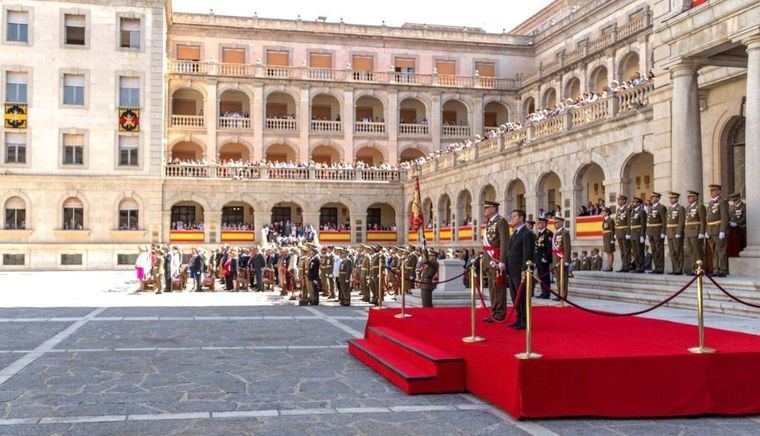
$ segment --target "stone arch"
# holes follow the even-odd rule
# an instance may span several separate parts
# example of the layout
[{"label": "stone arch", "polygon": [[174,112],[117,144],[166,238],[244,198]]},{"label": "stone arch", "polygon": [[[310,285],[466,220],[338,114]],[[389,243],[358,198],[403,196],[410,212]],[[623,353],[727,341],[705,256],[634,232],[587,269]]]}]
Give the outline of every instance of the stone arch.
[{"label": "stone arch", "polygon": [[354,161],[362,161],[366,164],[371,165],[378,165],[387,161],[387,150],[383,147],[374,144],[359,146],[354,153]]},{"label": "stone arch", "polygon": [[[113,210],[117,211],[115,222],[115,229],[123,230],[121,223],[121,214],[122,206],[125,205],[136,206],[137,214],[137,229],[144,228],[146,211],[145,210],[144,202],[141,196],[135,191],[123,192],[117,196],[114,205],[115,206]],[[133,204],[129,204],[131,201]],[[127,210],[133,210],[132,208]]]},{"label": "stone arch", "polygon": [[474,219],[473,211],[473,199],[472,195],[468,189],[464,189],[457,195],[457,210],[456,208],[457,225],[466,225]]},{"label": "stone arch", "polygon": [[332,121],[336,121],[340,118],[342,106],[340,98],[331,92],[321,92],[310,95],[310,120]]},{"label": "stone arch", "polygon": [[409,96],[399,100],[399,124],[423,124],[424,120],[430,121],[429,106],[421,97],[413,96]]},{"label": "stone arch", "polygon": [[505,212],[517,209],[526,210],[526,184],[519,178],[514,178],[507,185],[505,196],[506,203]]},{"label": "stone arch", "polygon": [[621,179],[623,183],[624,194],[630,198],[635,196],[639,196],[643,199],[648,198],[653,190],[654,176],[654,162],[653,155],[648,152],[644,151],[631,154],[625,161],[622,167]]},{"label": "stone arch", "polygon": [[172,230],[178,229],[196,224],[203,223],[205,229],[206,219],[205,215],[210,209],[207,202],[201,203],[196,196],[191,196],[191,199],[178,200],[171,203],[169,210],[169,223]]},{"label": "stone arch", "polygon": [[729,118],[719,130],[720,134],[719,145],[720,166],[721,182],[724,187],[725,192],[736,192],[740,194],[744,197],[746,193],[746,118],[740,115],[736,115]]},{"label": "stone arch", "polygon": [[270,222],[273,223],[282,221],[283,223],[289,219],[291,223],[312,224],[313,227],[315,223],[303,223],[303,208],[297,199],[288,199],[290,200],[281,201],[274,203],[271,208],[271,213]]},{"label": "stone arch", "polygon": [[606,65],[599,65],[592,69],[589,75],[589,83],[588,90],[595,92],[602,92],[606,86],[610,84],[609,75]]},{"label": "stone arch", "polygon": [[484,107],[491,103],[498,103],[506,107],[509,122],[510,121],[514,121],[515,115],[515,108],[513,102],[509,100],[503,98],[500,96],[492,95],[484,97],[483,102]]},{"label": "stone arch", "polygon": [[548,214],[553,211],[555,206],[560,206],[562,209],[561,186],[561,177],[555,172],[550,170],[543,173],[538,179],[536,188],[537,200],[537,208],[543,208]]},{"label": "stone arch", "polygon": [[331,142],[322,142],[311,147],[310,152],[309,160],[318,163],[331,164],[343,161],[343,148]]},{"label": "stone arch", "polygon": [[558,95],[555,88],[552,86],[550,86],[545,88],[542,94],[541,100],[541,104],[542,108],[548,108],[552,106],[557,104],[558,100]]},{"label": "stone arch", "polygon": [[571,76],[566,82],[563,90],[563,94],[564,98],[570,98],[574,99],[582,95],[581,82],[579,78],[575,76]]},{"label": "stone arch", "polygon": [[221,228],[224,229],[226,228],[235,230],[238,229],[255,230],[254,215],[255,207],[247,201],[240,199],[233,199],[224,203],[219,211]]},{"label": "stone arch", "polygon": [[333,230],[341,227],[343,231],[350,230],[352,206],[341,199],[334,199],[329,201],[321,200],[315,203],[320,204],[319,211],[320,211],[319,224],[320,230],[325,225],[329,226],[327,230]]},{"label": "stone arch", "polygon": [[426,153],[423,149],[413,146],[408,146],[401,150],[399,154],[399,163],[413,161],[417,159],[426,155]]},{"label": "stone arch", "polygon": [[229,139],[223,142],[219,145],[218,152],[217,161],[221,162],[225,160],[236,160],[240,159],[246,162],[252,161],[254,153],[253,146],[246,141],[238,138],[233,139]]},{"label": "stone arch", "polygon": [[529,96],[523,100],[522,105],[522,114],[523,118],[532,113],[536,112],[537,109],[535,99],[531,96]]},{"label": "stone arch", "polygon": [[437,213],[439,220],[439,226],[445,227],[451,225],[452,209],[452,204],[450,196],[446,192],[440,196],[438,200]]},{"label": "stone arch", "polygon": [[[379,201],[373,203],[368,206],[366,211],[367,217],[366,228],[371,230],[375,228],[375,223],[382,229],[390,230],[392,228],[397,228],[398,224],[396,221],[396,207],[388,202]],[[378,216],[377,212],[370,213],[370,209],[379,209],[379,223],[377,220]]]},{"label": "stone arch", "polygon": [[[605,175],[603,167],[599,164],[593,161],[584,164],[578,168],[573,179],[576,206],[579,210],[582,205],[586,205],[589,202],[597,204],[600,199],[606,202],[605,187]],[[577,210],[573,212],[577,215],[581,211]]]},{"label": "stone arch", "polygon": [[497,127],[510,121],[510,110],[508,105],[500,100],[493,100],[487,103],[484,102],[483,109],[483,117],[484,127]]},{"label": "stone arch", "polygon": [[167,148],[167,160],[177,159],[184,160],[194,160],[209,159],[206,155],[206,146],[201,142],[193,138],[182,137],[172,142]]},{"label": "stone arch", "polygon": [[177,91],[184,88],[191,89],[196,91],[202,95],[204,102],[208,95],[206,87],[202,85],[204,83],[201,81],[193,80],[187,81],[173,81],[170,85],[167,93],[171,96]]},{"label": "stone arch", "polygon": [[58,212],[59,210],[59,217],[58,222],[61,226],[60,229],[71,230],[77,230],[80,228],[71,228],[71,223],[65,223],[64,210],[67,207],[76,207],[76,202],[81,205],[82,211],[82,224],[81,229],[88,229],[90,224],[89,219],[89,211],[90,209],[88,201],[84,195],[77,191],[68,191],[60,197]]},{"label": "stone arch", "polygon": [[385,122],[387,117],[386,112],[388,107],[386,98],[379,94],[367,93],[363,93],[354,97],[354,114],[356,122],[361,122],[366,119],[368,119],[372,122]]},{"label": "stone arch", "polygon": [[300,100],[300,92],[298,88],[281,85],[279,86],[275,86],[265,87],[263,92],[262,99],[263,102],[266,102],[271,95],[277,93],[282,93],[290,96],[295,102],[297,108]]},{"label": "stone arch", "polygon": [[299,148],[290,141],[281,139],[279,140],[275,140],[270,142],[265,146],[263,155],[267,161],[288,162],[299,162]]},{"label": "stone arch", "polygon": [[[13,190],[2,196],[2,200],[0,214],[2,217],[2,229],[26,229],[30,228],[30,217],[31,201],[27,195],[20,191]],[[13,222],[9,223],[7,213],[8,209],[22,209],[24,213],[16,212]]]},{"label": "stone arch", "polygon": [[225,114],[232,114],[236,113],[245,118],[250,118],[252,110],[251,111],[253,98],[244,90],[233,88],[228,88],[223,91],[219,91],[217,104],[219,116],[221,118],[225,116]]},{"label": "stone arch", "polygon": [[638,52],[634,50],[629,50],[618,59],[616,71],[617,75],[616,79],[619,81],[623,81],[632,80],[635,73],[640,72],[645,75],[645,72],[640,71],[640,57]]},{"label": "stone arch", "polygon": [[399,105],[406,100],[417,100],[421,102],[424,106],[425,113],[428,114],[428,118],[430,116],[432,109],[432,102],[429,96],[424,94],[421,94],[417,92],[408,92],[404,93],[399,93],[398,98]]},{"label": "stone arch", "polygon": [[206,98],[204,93],[200,92],[194,87],[181,87],[174,90],[170,95],[170,111],[171,115],[190,116],[196,116],[203,115],[204,103]]}]

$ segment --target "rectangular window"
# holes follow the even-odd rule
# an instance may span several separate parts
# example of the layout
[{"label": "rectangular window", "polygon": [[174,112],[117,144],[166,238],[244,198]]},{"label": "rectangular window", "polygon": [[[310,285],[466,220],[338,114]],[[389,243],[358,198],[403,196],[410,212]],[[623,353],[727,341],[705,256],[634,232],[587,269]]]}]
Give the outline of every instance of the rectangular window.
[{"label": "rectangular window", "polygon": [[120,18],[120,48],[126,48],[139,49],[140,45],[140,20],[131,18]]},{"label": "rectangular window", "polygon": [[481,77],[495,77],[495,64],[490,62],[476,62],[475,67]]},{"label": "rectangular window", "polygon": [[329,69],[332,68],[332,55],[323,53],[310,53],[310,62],[309,64],[311,68]]},{"label": "rectangular window", "polygon": [[84,134],[63,134],[63,164],[68,165],[83,165],[84,139]]},{"label": "rectangular window", "polygon": [[364,72],[370,72],[374,70],[374,60],[372,56],[367,56],[353,55],[353,71]]},{"label": "rectangular window", "polygon": [[82,266],[82,254],[61,254],[61,258],[60,258],[62,266]]},{"label": "rectangular window", "polygon": [[455,61],[443,60],[436,60],[436,65],[437,75],[452,76],[456,74],[456,65]]},{"label": "rectangular window", "polygon": [[25,254],[3,254],[3,265],[8,266],[25,266]]},{"label": "rectangular window", "polygon": [[28,12],[24,11],[8,11],[7,16],[7,27],[6,40],[9,42],[28,42]]},{"label": "rectangular window", "polygon": [[6,74],[6,102],[11,103],[27,103],[28,98],[27,91],[27,72],[16,72],[8,71]]},{"label": "rectangular window", "polygon": [[179,45],[177,48],[177,60],[197,61],[196,62],[200,61],[200,46]]},{"label": "rectangular window", "polygon": [[270,66],[289,66],[289,52],[285,51],[267,50],[266,55],[266,64]]},{"label": "rectangular window", "polygon": [[85,25],[86,19],[84,15],[70,14],[65,14],[65,44],[70,45],[85,45]]},{"label": "rectangular window", "polygon": [[26,228],[25,215],[25,209],[21,207],[16,206],[16,207],[5,208],[6,216],[5,229],[14,229],[12,230],[24,229]]},{"label": "rectangular window", "polygon": [[222,62],[224,63],[241,64],[245,64],[245,50],[237,48],[222,48]]},{"label": "rectangular window", "polygon": [[63,207],[64,216],[63,229],[66,230],[83,230],[83,207]]},{"label": "rectangular window", "polygon": [[5,163],[14,164],[26,164],[26,151],[27,147],[26,140],[26,133],[6,133],[5,138]]},{"label": "rectangular window", "polygon": [[403,72],[405,71],[409,72],[413,72],[415,68],[415,59],[411,58],[402,58],[398,57],[394,59],[394,67],[396,71]]},{"label": "rectangular window", "polygon": [[120,77],[119,82],[119,107],[140,108],[140,82],[138,77]]},{"label": "rectangular window", "polygon": [[122,266],[127,266],[134,265],[136,262],[137,258],[137,254],[117,254],[117,265]]},{"label": "rectangular window", "polygon": [[64,84],[64,88],[63,103],[66,105],[84,105],[85,81],[85,76],[80,74],[64,74],[63,82]]},{"label": "rectangular window", "polygon": [[119,143],[118,147],[119,153],[119,166],[138,166],[138,160],[139,136],[119,136],[118,139]]},{"label": "rectangular window", "polygon": [[119,230],[138,230],[138,209],[132,209],[130,210],[119,210]]}]

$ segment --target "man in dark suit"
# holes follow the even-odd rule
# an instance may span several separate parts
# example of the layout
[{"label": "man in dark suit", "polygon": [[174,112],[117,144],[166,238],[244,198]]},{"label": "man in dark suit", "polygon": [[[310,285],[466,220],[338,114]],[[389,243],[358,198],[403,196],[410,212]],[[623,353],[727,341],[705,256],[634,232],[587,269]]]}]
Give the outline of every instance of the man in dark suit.
[{"label": "man in dark suit", "polygon": [[250,269],[253,278],[255,275],[256,285],[256,292],[264,292],[264,269],[266,266],[266,260],[260,250],[258,246],[254,246],[252,250],[252,257],[250,261]]},{"label": "man in dark suit", "polygon": [[171,267],[173,254],[169,246],[165,247],[164,261],[165,269],[164,273],[165,287],[164,285],[165,292],[172,292],[172,271]]},{"label": "man in dark suit", "polygon": [[311,293],[311,299],[309,304],[314,306],[319,305],[319,295],[321,291],[320,268],[320,261],[318,251],[315,247],[311,246],[311,257],[308,264],[307,271],[307,278],[313,286],[313,290]]},{"label": "man in dark suit", "polygon": [[518,298],[518,290],[525,273],[526,261],[533,261],[535,257],[535,243],[536,237],[534,233],[528,229],[525,222],[526,214],[524,210],[514,210],[511,215],[511,222],[514,232],[509,240],[508,246],[507,267],[510,295],[514,305],[517,316],[515,323],[509,325],[516,329],[525,329],[526,325],[525,316],[525,297],[530,294],[531,289],[524,289],[521,295]]}]

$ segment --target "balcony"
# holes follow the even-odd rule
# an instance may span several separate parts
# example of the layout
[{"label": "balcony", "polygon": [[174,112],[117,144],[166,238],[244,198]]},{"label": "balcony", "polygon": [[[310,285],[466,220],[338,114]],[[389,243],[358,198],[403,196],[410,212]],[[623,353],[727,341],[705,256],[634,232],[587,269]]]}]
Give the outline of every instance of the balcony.
[{"label": "balcony", "polygon": [[354,127],[354,132],[358,134],[377,135],[384,135],[386,131],[385,122],[369,122],[361,121],[359,122],[355,122]]},{"label": "balcony", "polygon": [[476,87],[488,89],[511,90],[517,89],[518,82],[514,79],[491,77],[446,75],[430,74],[402,73],[387,71],[356,71],[349,69],[314,68],[305,66],[281,66],[257,64],[236,64],[213,62],[181,60],[173,59],[168,62],[169,74],[249,78],[266,78],[296,80],[337,82],[353,82],[391,84],[414,86],[435,86],[465,88],[472,88]]},{"label": "balcony", "polygon": [[353,182],[359,181],[368,182],[398,182],[402,180],[402,171],[395,169],[326,168],[305,167],[289,168],[277,168],[252,164],[245,165],[233,164],[232,165],[183,163],[164,163],[164,175],[168,178],[193,178],[216,179],[253,180],[302,180],[338,182],[342,181]]},{"label": "balcony", "polygon": [[251,122],[250,118],[234,117],[220,117],[218,120],[218,129],[223,130],[249,130],[251,127]]},{"label": "balcony", "polygon": [[469,126],[446,125],[442,125],[442,136],[447,137],[469,137],[471,130]]},{"label": "balcony", "polygon": [[310,132],[317,134],[326,134],[326,135],[338,133],[342,133],[342,123],[343,122],[339,121],[312,120],[310,123]]},{"label": "balcony", "polygon": [[410,136],[414,137],[425,136],[429,136],[429,128],[428,124],[408,124],[399,124],[399,132],[398,132],[400,136]]},{"label": "balcony", "polygon": [[204,128],[205,126],[204,116],[200,115],[171,115],[170,123],[170,127],[179,128]]},{"label": "balcony", "polygon": [[270,131],[297,132],[297,119],[289,119],[267,118],[265,122],[265,126],[266,130]]}]

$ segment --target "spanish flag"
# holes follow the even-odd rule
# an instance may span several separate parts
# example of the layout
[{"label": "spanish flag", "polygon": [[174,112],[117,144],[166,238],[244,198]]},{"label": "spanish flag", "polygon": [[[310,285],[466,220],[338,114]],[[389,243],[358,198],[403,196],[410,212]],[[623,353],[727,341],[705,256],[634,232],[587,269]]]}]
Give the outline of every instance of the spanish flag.
[{"label": "spanish flag", "polygon": [[424,218],[423,213],[421,207],[421,196],[420,191],[419,178],[417,174],[415,174],[415,191],[410,211],[410,229],[416,230],[422,227],[424,223]]}]

